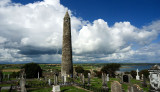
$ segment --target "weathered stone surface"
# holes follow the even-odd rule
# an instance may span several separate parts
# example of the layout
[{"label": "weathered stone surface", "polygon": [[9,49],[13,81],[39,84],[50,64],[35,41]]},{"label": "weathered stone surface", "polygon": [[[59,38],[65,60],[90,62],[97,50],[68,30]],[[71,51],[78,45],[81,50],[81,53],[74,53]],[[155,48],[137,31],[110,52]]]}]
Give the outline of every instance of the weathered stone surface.
[{"label": "weathered stone surface", "polygon": [[60,92],[60,85],[59,85],[54,86],[53,84],[52,92]]},{"label": "weathered stone surface", "polygon": [[115,81],[111,83],[111,92],[122,92],[122,88],[121,84],[117,81]]},{"label": "weathered stone surface", "polygon": [[150,87],[149,92],[160,92],[160,66],[158,65],[154,65],[153,68],[152,66],[150,70],[149,68],[149,73],[150,73],[149,77],[150,81]]},{"label": "weathered stone surface", "polygon": [[123,82],[128,83],[130,82],[129,76],[125,74],[125,75],[122,76],[122,78]]},{"label": "weathered stone surface", "polygon": [[62,60],[61,67],[62,65],[61,69],[61,73],[62,75],[61,76],[69,75],[73,75],[73,70],[72,55],[72,46],[71,42],[72,44],[71,39],[71,27],[70,18],[68,13],[67,11],[64,18],[63,31],[63,38],[62,53]]},{"label": "weathered stone surface", "polygon": [[132,85],[134,86],[129,86],[128,88],[128,92],[145,92],[141,89],[143,88],[141,88],[136,84]]}]

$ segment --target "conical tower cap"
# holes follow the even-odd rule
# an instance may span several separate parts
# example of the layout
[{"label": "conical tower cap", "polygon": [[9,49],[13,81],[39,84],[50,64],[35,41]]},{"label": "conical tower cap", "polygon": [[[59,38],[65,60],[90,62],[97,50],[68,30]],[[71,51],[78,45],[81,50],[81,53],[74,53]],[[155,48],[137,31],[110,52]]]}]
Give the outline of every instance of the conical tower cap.
[{"label": "conical tower cap", "polygon": [[67,9],[65,16],[66,17],[70,17]]}]

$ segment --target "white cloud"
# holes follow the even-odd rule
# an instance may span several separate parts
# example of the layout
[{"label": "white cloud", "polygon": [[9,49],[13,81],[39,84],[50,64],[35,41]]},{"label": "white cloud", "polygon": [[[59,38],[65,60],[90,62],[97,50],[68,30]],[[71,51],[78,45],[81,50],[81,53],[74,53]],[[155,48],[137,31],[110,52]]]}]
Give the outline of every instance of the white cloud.
[{"label": "white cloud", "polygon": [[[0,3],[0,44],[0,48],[1,52],[0,61],[13,61],[11,62],[20,61],[33,61],[35,60],[43,62],[52,61],[57,62],[61,61],[61,54],[63,25],[63,18],[67,9],[69,12],[71,17],[72,33],[72,41],[74,57],[74,61],[96,61],[100,60],[105,61],[112,61],[117,60],[121,61],[130,59],[134,59],[133,56],[139,55],[140,52],[144,52],[140,50],[133,50],[133,46],[141,45],[142,47],[151,43],[155,39],[156,39],[160,30],[159,23],[160,25],[160,21],[156,21],[151,24],[140,29],[130,24],[130,22],[117,22],[112,26],[108,26],[107,22],[102,19],[98,19],[91,23],[80,18],[76,17],[72,15],[72,11],[66,7],[60,4],[60,0],[45,0],[40,2],[30,3],[26,5],[19,4],[13,3],[9,0],[1,0]],[[2,53],[7,53],[3,55]],[[30,55],[28,54],[33,53]]]}]

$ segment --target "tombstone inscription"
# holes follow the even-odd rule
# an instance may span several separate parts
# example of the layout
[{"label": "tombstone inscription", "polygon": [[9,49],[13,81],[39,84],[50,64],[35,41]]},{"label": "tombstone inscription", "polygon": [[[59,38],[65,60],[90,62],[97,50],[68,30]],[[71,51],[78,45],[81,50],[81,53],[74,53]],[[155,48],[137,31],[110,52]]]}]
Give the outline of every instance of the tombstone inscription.
[{"label": "tombstone inscription", "polygon": [[122,88],[121,84],[117,81],[115,81],[111,83],[111,92],[122,92]]},{"label": "tombstone inscription", "polygon": [[150,82],[150,92],[160,92],[160,66],[159,65],[155,65],[149,70],[148,70],[150,74],[149,76]]}]

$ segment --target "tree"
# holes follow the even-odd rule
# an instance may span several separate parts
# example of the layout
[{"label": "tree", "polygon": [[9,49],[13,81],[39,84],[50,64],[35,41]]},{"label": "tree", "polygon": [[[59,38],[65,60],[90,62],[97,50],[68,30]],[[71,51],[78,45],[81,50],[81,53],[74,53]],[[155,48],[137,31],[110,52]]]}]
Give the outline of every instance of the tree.
[{"label": "tree", "polygon": [[139,74],[140,74],[141,77],[142,73],[145,77],[146,78],[148,78],[149,74],[149,71],[147,70],[141,70]]},{"label": "tree", "polygon": [[81,66],[77,66],[76,68],[75,66],[75,71],[78,73],[83,73],[84,71],[83,67]]},{"label": "tree", "polygon": [[88,70],[84,70],[84,74],[85,78],[88,78],[88,73],[90,73],[90,71]]},{"label": "tree", "polygon": [[27,63],[29,64],[25,64],[22,68],[26,69],[25,70],[26,76],[28,78],[37,78],[38,77],[38,73],[39,71],[39,76],[42,77],[42,70],[40,66],[38,64],[34,63]]},{"label": "tree", "polygon": [[122,66],[120,64],[114,63],[109,63],[111,64],[106,64],[106,65],[102,67],[101,72],[108,74],[112,77],[115,77],[115,71],[120,70],[118,69]]},{"label": "tree", "polygon": [[136,78],[137,72],[134,70],[133,70],[130,72],[132,77],[135,78]]}]

